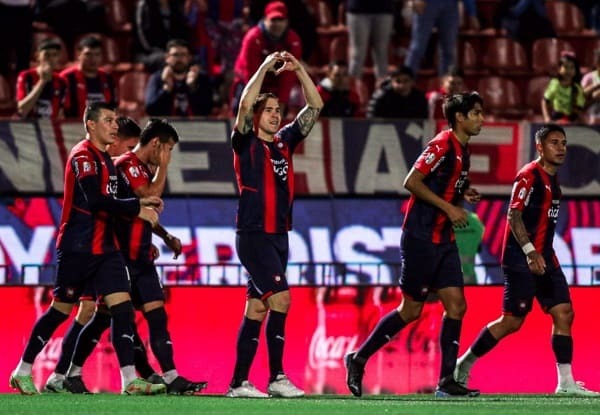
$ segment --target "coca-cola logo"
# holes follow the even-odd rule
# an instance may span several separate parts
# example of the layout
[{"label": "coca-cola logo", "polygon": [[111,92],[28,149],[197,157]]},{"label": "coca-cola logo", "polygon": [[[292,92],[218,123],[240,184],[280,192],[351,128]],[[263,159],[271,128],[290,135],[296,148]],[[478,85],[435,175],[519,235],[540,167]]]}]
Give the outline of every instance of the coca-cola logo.
[{"label": "coca-cola logo", "polygon": [[327,336],[324,324],[320,325],[314,332],[310,342],[309,353],[309,364],[312,369],[326,368],[331,369],[339,368],[343,366],[343,357],[348,353],[356,349],[358,342],[358,334],[350,336]]}]

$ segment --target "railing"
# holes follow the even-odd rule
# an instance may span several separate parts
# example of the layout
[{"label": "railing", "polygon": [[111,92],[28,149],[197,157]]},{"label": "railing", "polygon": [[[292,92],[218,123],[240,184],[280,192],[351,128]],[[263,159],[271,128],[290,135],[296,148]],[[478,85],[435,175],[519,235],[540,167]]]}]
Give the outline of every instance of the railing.
[{"label": "railing", "polygon": [[[305,262],[303,263],[289,263],[286,275],[290,286],[330,286],[353,285],[396,285],[400,277],[401,266],[400,262],[364,263],[335,262],[321,263]],[[248,276],[242,264],[228,263],[200,263],[179,265],[167,264],[156,264],[157,271],[164,285],[175,286],[245,286]],[[56,264],[23,264],[18,274],[12,266],[0,265],[0,285],[53,285]],[[600,263],[591,265],[562,265],[570,285],[600,286]],[[486,263],[475,265],[478,285],[502,285],[502,272],[499,264]]]}]

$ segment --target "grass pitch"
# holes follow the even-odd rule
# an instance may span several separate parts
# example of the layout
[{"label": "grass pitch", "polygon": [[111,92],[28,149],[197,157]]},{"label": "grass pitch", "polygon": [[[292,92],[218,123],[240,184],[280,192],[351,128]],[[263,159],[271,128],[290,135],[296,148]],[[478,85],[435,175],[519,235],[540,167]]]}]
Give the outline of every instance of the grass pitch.
[{"label": "grass pitch", "polygon": [[235,399],[212,395],[205,395],[185,397],[163,395],[147,397],[125,396],[109,394],[85,395],[61,394],[43,394],[31,397],[12,394],[2,394],[0,398],[0,415],[68,415],[72,414],[143,415],[186,415],[190,414],[249,415],[293,415],[297,414],[318,415],[361,415],[365,414],[448,415],[578,415],[583,414],[596,415],[600,413],[600,398],[560,397],[552,395],[485,395],[475,398],[437,399],[429,395],[378,395],[366,396],[360,399],[347,396],[329,395],[315,395],[297,399]]}]

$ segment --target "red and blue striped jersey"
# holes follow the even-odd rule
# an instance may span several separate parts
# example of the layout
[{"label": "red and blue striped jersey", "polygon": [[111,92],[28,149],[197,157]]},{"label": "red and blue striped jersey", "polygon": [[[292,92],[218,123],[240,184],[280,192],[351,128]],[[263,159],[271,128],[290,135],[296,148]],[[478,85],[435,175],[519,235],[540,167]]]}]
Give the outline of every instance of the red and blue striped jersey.
[{"label": "red and blue striped jersey", "polygon": [[[43,118],[56,119],[60,114],[60,110],[65,108],[68,90],[65,80],[55,73],[52,77],[52,80],[46,83],[32,110],[27,114],[26,118]],[[17,80],[16,95],[16,100],[21,102],[33,89],[40,78],[36,68],[30,68],[19,73]]]},{"label": "red and blue striped jersey", "polygon": [[259,139],[253,131],[243,135],[235,129],[232,134],[232,145],[234,153],[234,167],[240,195],[237,214],[237,231],[261,231],[267,233],[284,233],[291,229],[292,219],[292,207],[294,196],[294,179],[292,155],[297,145],[305,138],[300,131],[296,121],[281,128],[274,137],[273,143]]},{"label": "red and blue striped jersey", "polygon": [[84,253],[98,255],[117,251],[119,247],[115,234],[115,217],[121,214],[133,217],[139,213],[140,206],[138,199],[128,199],[122,200],[116,198],[118,186],[117,171],[108,153],[97,148],[88,139],[84,139],[74,146],[67,160],[65,171],[63,208],[56,246],[63,252]]},{"label": "red and blue striped jersey", "polygon": [[[151,254],[152,236],[152,229],[151,224],[137,217],[130,218],[126,217],[120,217],[117,229],[117,235],[124,257],[132,261],[148,263],[152,262]],[[130,151],[117,158],[115,162],[119,175],[120,182],[119,191],[119,196],[125,198],[136,198],[135,190],[141,186],[150,184],[153,175],[149,167],[138,158],[136,154]]]},{"label": "red and blue striped jersey", "polygon": [[[468,145],[462,145],[454,133],[450,129],[441,132],[432,139],[416,161],[413,167],[425,176],[424,183],[432,192],[451,204],[456,205],[462,200],[464,191],[469,187],[468,173],[470,166],[470,156]],[[433,205],[411,195],[408,204],[403,227],[404,231],[419,239],[428,240],[436,244],[454,241],[455,237],[451,222],[445,213]]]},{"label": "red and blue striped jersey", "polygon": [[[541,167],[537,161],[532,161],[524,166],[518,173],[514,182],[509,205],[509,209],[516,209],[522,212],[522,219],[530,240],[538,252],[542,254],[549,269],[552,263],[554,268],[559,266],[553,247],[553,240],[560,207],[560,201],[562,194],[557,175],[550,175]],[[509,268],[528,269],[526,257],[511,230],[508,221],[505,228],[502,265]]]}]

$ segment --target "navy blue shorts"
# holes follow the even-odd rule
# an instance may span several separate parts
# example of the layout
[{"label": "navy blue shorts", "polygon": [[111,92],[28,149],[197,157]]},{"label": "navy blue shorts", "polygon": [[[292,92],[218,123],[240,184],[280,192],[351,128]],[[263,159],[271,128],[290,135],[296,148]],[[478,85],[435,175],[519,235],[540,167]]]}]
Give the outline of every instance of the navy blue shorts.
[{"label": "navy blue shorts", "polygon": [[131,284],[131,296],[134,307],[139,308],[144,304],[154,301],[165,301],[162,283],[153,263],[135,263],[129,262],[128,267],[130,272]]},{"label": "navy blue shorts", "polygon": [[564,303],[571,303],[570,293],[564,273],[560,267],[548,271],[543,275],[536,275],[527,270],[514,270],[503,267],[504,279],[504,286],[503,309],[503,313],[521,317],[525,317],[531,310],[534,296],[545,313],[556,305]]},{"label": "navy blue shorts", "polygon": [[457,247],[454,242],[438,244],[412,237],[405,231],[402,236],[400,250],[402,267],[401,271],[400,284],[403,294],[419,302],[424,302],[428,296],[429,292],[449,287],[463,287],[464,284],[460,259]]},{"label": "navy blue shorts", "polygon": [[130,292],[130,285],[128,271],[123,257],[120,252],[116,252],[99,255],[72,253],[65,253],[58,249],[57,256],[57,269],[55,285],[53,292],[54,298],[60,302],[73,303],[78,302],[85,290],[89,293],[91,286],[96,296],[101,297],[118,292]]},{"label": "navy blue shorts", "polygon": [[287,233],[283,234],[270,234],[257,232],[255,233],[238,233],[236,239],[236,244],[238,255],[242,264],[249,274],[247,294],[248,298],[255,298],[264,300],[275,293],[285,291],[289,289],[285,274],[287,266],[289,247]]}]

